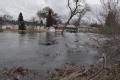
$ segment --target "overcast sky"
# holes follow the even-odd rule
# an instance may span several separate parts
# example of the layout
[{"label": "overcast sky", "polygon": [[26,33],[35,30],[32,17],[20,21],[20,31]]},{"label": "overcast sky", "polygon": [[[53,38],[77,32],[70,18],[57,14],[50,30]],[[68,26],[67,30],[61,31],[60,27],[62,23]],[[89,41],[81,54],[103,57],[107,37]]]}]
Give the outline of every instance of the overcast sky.
[{"label": "overcast sky", "polygon": [[[14,16],[14,20],[15,18],[16,20],[19,13],[20,12],[22,12],[24,17],[26,20],[31,18],[31,17],[35,16],[36,12],[42,8],[46,6],[49,6],[55,10],[55,11],[60,13],[61,14],[65,14],[66,11],[67,13],[67,8],[65,8],[66,6],[66,1],[68,0],[0,0],[0,15],[6,14],[10,14],[10,15]],[[92,4],[90,5],[99,4],[99,0],[87,0],[87,3]]]}]

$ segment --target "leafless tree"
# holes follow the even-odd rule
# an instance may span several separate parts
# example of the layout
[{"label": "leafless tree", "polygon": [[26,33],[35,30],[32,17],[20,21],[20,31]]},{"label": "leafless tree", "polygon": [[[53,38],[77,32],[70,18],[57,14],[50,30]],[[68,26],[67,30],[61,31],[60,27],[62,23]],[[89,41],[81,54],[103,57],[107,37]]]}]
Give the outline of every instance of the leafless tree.
[{"label": "leafless tree", "polygon": [[36,17],[32,17],[30,21],[32,22],[36,22]]},{"label": "leafless tree", "polygon": [[118,20],[119,22],[118,18],[119,10],[120,10],[119,3],[120,1],[118,0],[101,0],[102,7],[104,11],[104,14],[103,12],[105,19],[105,26],[117,26],[118,24]]},{"label": "leafless tree", "polygon": [[[67,3],[67,5],[70,10],[70,16],[67,21],[64,27],[63,31],[64,33],[64,30],[66,27],[70,22],[72,18],[78,14],[82,13],[83,12],[84,12],[85,7],[84,9],[85,5],[85,0],[68,0]],[[79,18],[79,20],[80,20],[80,19]]]},{"label": "leafless tree", "polygon": [[44,7],[43,9],[38,11],[37,14],[37,15],[41,21],[41,18],[46,18],[48,14],[48,12],[50,9],[53,13],[53,10],[49,7]]},{"label": "leafless tree", "polygon": [[101,8],[97,9],[95,13],[93,13],[97,20],[100,24],[104,25],[104,27],[108,27],[106,26],[111,27],[109,26],[113,27],[111,26],[117,26],[119,22],[118,22],[120,19],[119,17],[120,15],[119,16],[120,10],[120,6],[119,8],[120,1],[118,0],[100,0],[100,2],[102,6]]},{"label": "leafless tree", "polygon": [[4,21],[8,20],[12,20],[14,18],[10,15],[8,14],[4,14],[6,15],[3,15],[3,19]]},{"label": "leafless tree", "polygon": [[82,12],[79,12],[77,16],[78,18],[76,23],[76,27],[80,26],[81,20],[88,11],[90,11],[90,8],[87,3],[85,6],[81,11]]},{"label": "leafless tree", "polygon": [[37,27],[37,22],[36,17],[32,17],[30,21],[34,23],[32,24],[36,25],[34,26]]},{"label": "leafless tree", "polygon": [[[105,11],[101,8],[97,9],[96,8],[95,12],[92,12],[92,15],[93,13],[96,20],[96,22],[102,25],[104,25],[106,17],[106,12],[103,12]],[[95,22],[95,21],[94,20],[94,22]]]}]

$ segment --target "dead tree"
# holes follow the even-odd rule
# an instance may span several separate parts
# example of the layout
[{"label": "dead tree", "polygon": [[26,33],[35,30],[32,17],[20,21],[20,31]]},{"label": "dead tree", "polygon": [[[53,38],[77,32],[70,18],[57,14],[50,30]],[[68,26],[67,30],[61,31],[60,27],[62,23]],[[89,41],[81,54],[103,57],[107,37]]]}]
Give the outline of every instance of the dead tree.
[{"label": "dead tree", "polygon": [[84,8],[79,12],[77,16],[78,18],[76,22],[76,27],[80,26],[81,19],[82,19],[85,14],[89,11],[90,11],[90,7],[86,4]]},{"label": "dead tree", "polygon": [[103,25],[103,27],[111,27],[109,26],[113,27],[111,26],[117,26],[119,22],[118,22],[120,18],[118,17],[120,17],[119,12],[120,14],[120,9],[119,5],[120,1],[118,0],[100,0],[101,6],[101,8],[97,9],[95,13],[93,13],[96,18],[96,19],[99,23]]},{"label": "dead tree", "polygon": [[101,0],[101,3],[104,10],[105,18],[105,26],[109,26],[107,27],[113,26],[117,26],[118,24],[119,19],[118,21],[119,7],[119,3],[120,1],[118,0]]},{"label": "dead tree", "polygon": [[106,15],[106,11],[105,13],[103,9],[98,9],[94,12],[96,13],[92,12],[93,13],[96,20],[96,22],[97,22],[103,26],[105,22]]},{"label": "dead tree", "polygon": [[84,0],[68,0],[67,5],[70,10],[70,16],[65,24],[62,34],[64,31],[64,30],[69,23],[70,23],[71,19],[79,13],[80,13],[84,10],[83,6],[84,8],[85,2]]}]

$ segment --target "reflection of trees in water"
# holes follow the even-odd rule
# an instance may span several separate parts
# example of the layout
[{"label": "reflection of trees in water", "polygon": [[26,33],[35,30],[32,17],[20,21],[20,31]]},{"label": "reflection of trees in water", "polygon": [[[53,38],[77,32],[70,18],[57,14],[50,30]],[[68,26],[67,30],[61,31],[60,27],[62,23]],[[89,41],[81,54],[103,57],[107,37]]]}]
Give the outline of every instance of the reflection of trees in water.
[{"label": "reflection of trees in water", "polygon": [[56,43],[55,36],[52,32],[47,32],[46,35],[46,45],[52,45]]},{"label": "reflection of trees in water", "polygon": [[[69,36],[72,36],[68,38],[66,35],[64,36],[65,40],[65,46],[67,49],[66,53],[67,55],[66,63],[73,65],[75,65],[83,63],[87,63],[91,64],[95,62],[96,61],[95,57],[97,52],[98,51],[90,46],[86,45],[87,41],[84,42],[83,39],[84,41],[83,34],[82,36],[78,33],[74,34]],[[86,36],[85,34],[84,36]],[[83,41],[80,41],[81,40]]]},{"label": "reflection of trees in water", "polygon": [[29,33],[28,34],[28,38],[31,39],[35,39],[37,35],[37,33],[31,32]]},{"label": "reflection of trees in water", "polygon": [[79,40],[79,34],[77,33],[75,33],[75,41],[74,41],[77,49],[78,48],[79,48],[80,45]]},{"label": "reflection of trees in water", "polygon": [[52,37],[49,31],[48,33],[47,31],[46,36],[46,42],[51,41],[52,41]]},{"label": "reflection of trees in water", "polygon": [[26,33],[27,32],[22,32],[24,31],[18,33],[19,35],[19,44],[24,44]]},{"label": "reflection of trees in water", "polygon": [[57,37],[59,37],[59,35],[54,32],[42,32],[44,33],[40,33],[38,37],[39,37],[39,41],[38,44],[41,45],[52,45],[57,44],[56,36]]},{"label": "reflection of trees in water", "polygon": [[27,33],[23,31],[17,33],[21,35],[19,36],[23,36]]},{"label": "reflection of trees in water", "polygon": [[39,44],[42,45],[40,44],[45,45],[52,45],[56,44],[56,42],[55,37],[56,39],[55,33],[49,32],[45,32],[47,33],[41,33],[39,36]]},{"label": "reflection of trees in water", "polygon": [[[80,38],[79,33],[76,33],[73,35],[68,36],[67,38],[67,35],[64,35],[65,43],[65,47],[67,48],[67,52],[66,53],[68,57],[66,60],[67,65],[68,64],[75,65],[79,62],[76,62],[79,60],[81,53],[80,55],[81,51],[80,45],[81,47],[81,45],[79,41],[79,36]],[[71,38],[70,36],[71,36],[73,37]],[[70,38],[68,38],[69,36]]]},{"label": "reflection of trees in water", "polygon": [[[66,48],[68,49],[68,52],[74,53],[73,52],[80,52],[80,46],[81,44],[79,43],[79,33],[75,33],[74,38],[73,40],[71,39],[72,43],[69,42],[67,39],[67,37],[64,36],[64,39],[65,39],[66,43],[65,43]],[[69,45],[74,45],[74,47],[71,48]],[[72,44],[73,43],[73,44]]]},{"label": "reflection of trees in water", "polygon": [[19,39],[23,39],[26,35],[26,32],[25,32],[21,31],[23,32],[18,32],[19,36]]}]

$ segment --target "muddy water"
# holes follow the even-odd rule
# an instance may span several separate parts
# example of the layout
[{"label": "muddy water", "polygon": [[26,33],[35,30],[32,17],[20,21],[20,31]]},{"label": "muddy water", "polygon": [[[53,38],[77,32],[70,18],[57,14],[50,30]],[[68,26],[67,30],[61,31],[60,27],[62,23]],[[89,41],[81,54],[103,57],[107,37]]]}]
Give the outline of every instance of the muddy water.
[{"label": "muddy water", "polygon": [[99,50],[92,46],[96,44],[95,43],[92,39],[91,41],[91,37],[96,37],[96,35],[91,33],[78,33],[77,35],[73,33],[65,33],[64,37],[58,34],[50,33],[26,33],[8,32],[1,32],[0,35],[0,67],[10,67],[18,65],[19,66],[24,66],[31,69],[40,70],[44,71],[50,70],[54,68],[57,68],[67,63],[76,65],[77,64],[92,64],[96,62],[97,60],[97,58],[96,58],[99,54]]}]

